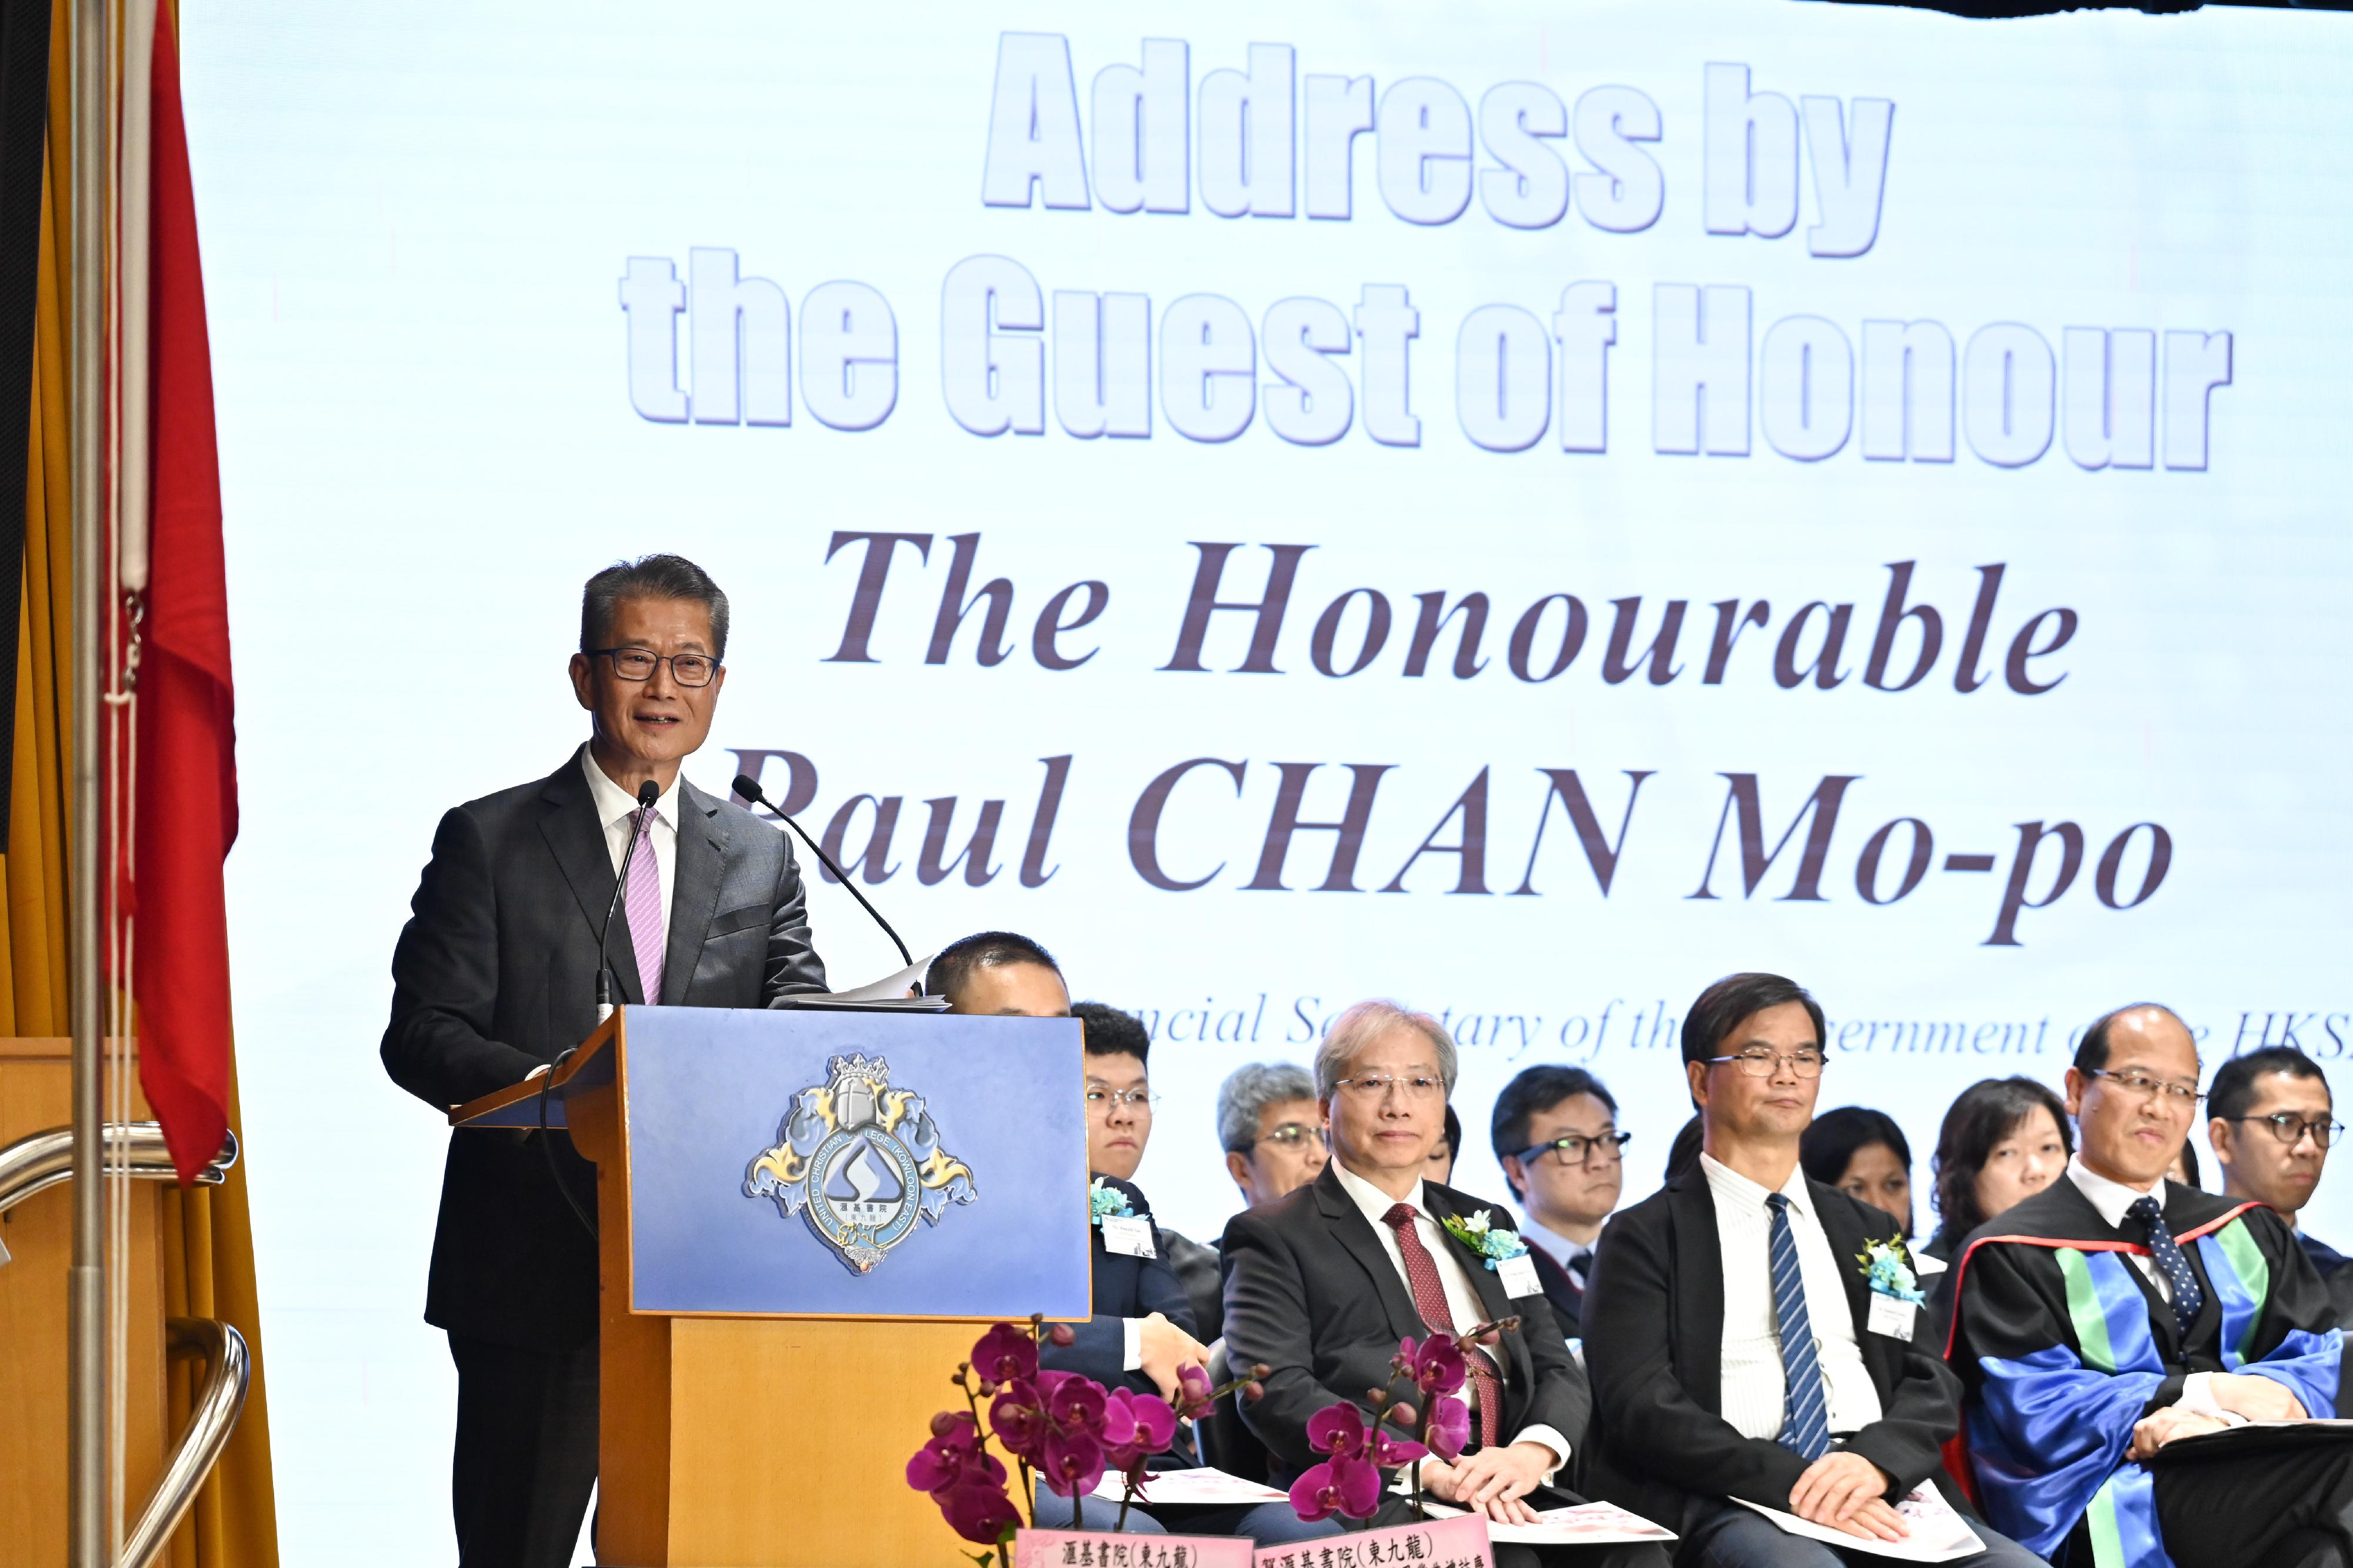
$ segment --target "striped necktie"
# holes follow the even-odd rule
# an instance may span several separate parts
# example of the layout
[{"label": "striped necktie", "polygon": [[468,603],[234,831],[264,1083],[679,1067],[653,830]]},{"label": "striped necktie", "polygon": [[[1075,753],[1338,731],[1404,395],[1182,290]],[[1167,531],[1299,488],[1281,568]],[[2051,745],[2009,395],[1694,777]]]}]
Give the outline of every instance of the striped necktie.
[{"label": "striped necktie", "polygon": [[1772,1193],[1765,1200],[1771,1211],[1769,1255],[1775,1308],[1785,1374],[1785,1416],[1778,1440],[1809,1461],[1820,1458],[1830,1446],[1826,1395],[1806,1301],[1802,1275],[1788,1213],[1789,1200],[1785,1194]]},{"label": "striped necktie", "polygon": [[636,850],[630,858],[628,879],[625,895],[627,921],[637,958],[643,1002],[650,1005],[660,1003],[666,955],[666,931],[661,916],[659,874],[652,832],[656,812],[649,808],[636,813]]}]

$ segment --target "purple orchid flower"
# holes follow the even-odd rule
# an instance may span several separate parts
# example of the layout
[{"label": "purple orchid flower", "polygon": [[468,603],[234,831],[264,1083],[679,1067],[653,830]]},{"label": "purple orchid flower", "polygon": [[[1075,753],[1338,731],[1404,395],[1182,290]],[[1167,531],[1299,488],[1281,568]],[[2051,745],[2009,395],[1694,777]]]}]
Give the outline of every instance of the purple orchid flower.
[{"label": "purple orchid flower", "polygon": [[1427,1457],[1430,1451],[1419,1442],[1402,1436],[1393,1436],[1384,1428],[1376,1428],[1371,1436],[1369,1462],[1377,1468],[1385,1469],[1401,1467]]},{"label": "purple orchid flower", "polygon": [[1049,1428],[1044,1395],[1036,1384],[1022,1379],[1006,1384],[989,1408],[989,1423],[991,1430],[1010,1455],[1035,1464],[1039,1447]]},{"label": "purple orchid flower", "polygon": [[1445,1398],[1433,1402],[1430,1407],[1430,1429],[1425,1436],[1430,1452],[1450,1463],[1456,1459],[1469,1440],[1471,1426],[1471,1413],[1468,1405],[1460,1399]]},{"label": "purple orchid flower", "polygon": [[1102,1431],[1106,1393],[1101,1384],[1082,1376],[1065,1373],[1048,1384],[1043,1375],[1038,1382],[1045,1397],[1045,1413],[1048,1425],[1054,1430],[1071,1436],[1099,1437]]},{"label": "purple orchid flower", "polygon": [[1331,1455],[1336,1458],[1360,1458],[1366,1447],[1367,1432],[1362,1415],[1353,1404],[1340,1403],[1324,1408],[1310,1417],[1306,1429],[1307,1444],[1315,1451]]},{"label": "purple orchid flower", "polygon": [[1106,1396],[1103,1419],[1103,1444],[1108,1465],[1124,1473],[1136,1472],[1151,1457],[1165,1451],[1175,1437],[1176,1415],[1164,1400],[1119,1389]]},{"label": "purple orchid flower", "polygon": [[1400,1344],[1400,1352],[1409,1358],[1411,1373],[1418,1389],[1426,1398],[1453,1393],[1461,1388],[1468,1373],[1461,1349],[1451,1336],[1433,1335],[1416,1345],[1409,1339]]},{"label": "purple orchid flower", "polygon": [[987,1331],[973,1348],[970,1365],[982,1381],[981,1394],[987,1394],[996,1387],[1014,1381],[1033,1379],[1039,1369],[1038,1347],[1029,1332],[1007,1323],[998,1323]]},{"label": "purple orchid flower", "polygon": [[1206,1418],[1213,1413],[1213,1384],[1206,1371],[1198,1366],[1187,1365],[1177,1370],[1178,1394],[1176,1402],[1176,1414],[1187,1419],[1198,1420]]},{"label": "purple orchid flower", "polygon": [[1007,1474],[1002,1464],[986,1451],[977,1429],[969,1414],[959,1414],[938,1425],[944,1426],[908,1461],[906,1475],[910,1488],[931,1494],[936,1500],[951,1490],[971,1484],[1002,1487]]},{"label": "purple orchid flower", "polygon": [[1306,1470],[1290,1489],[1290,1501],[1301,1521],[1314,1523],[1337,1512],[1352,1519],[1368,1519],[1379,1506],[1380,1473],[1372,1464],[1350,1455],[1335,1454],[1331,1458]]},{"label": "purple orchid flower", "polygon": [[1009,1527],[1019,1527],[1022,1519],[1001,1485],[965,1484],[937,1499],[947,1524],[963,1539],[984,1545],[996,1545]]},{"label": "purple orchid flower", "polygon": [[1092,1433],[1050,1430],[1042,1445],[1038,1467],[1048,1489],[1064,1497],[1074,1497],[1092,1491],[1104,1473],[1107,1459],[1102,1444]]}]

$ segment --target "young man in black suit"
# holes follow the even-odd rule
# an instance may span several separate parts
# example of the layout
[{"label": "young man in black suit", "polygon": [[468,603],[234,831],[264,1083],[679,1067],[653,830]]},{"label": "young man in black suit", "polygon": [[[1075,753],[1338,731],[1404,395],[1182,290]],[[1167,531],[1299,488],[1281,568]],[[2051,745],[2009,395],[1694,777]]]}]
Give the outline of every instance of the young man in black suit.
[{"label": "young man in black suit", "polygon": [[[1368,1390],[1387,1385],[1399,1342],[1516,1317],[1520,1322],[1478,1355],[1463,1394],[1479,1393],[1472,1447],[1454,1463],[1425,1461],[1422,1482],[1428,1494],[1509,1523],[1533,1519],[1535,1508],[1582,1500],[1551,1485],[1586,1435],[1589,1392],[1533,1279],[1515,1268],[1510,1279],[1455,1237],[1444,1224],[1498,1213],[1466,1194],[1429,1182],[1424,1173],[1457,1071],[1455,1044],[1434,1018],[1369,1001],[1344,1012],[1318,1048],[1314,1080],[1330,1134],[1331,1162],[1312,1184],[1234,1217],[1226,1228],[1226,1338],[1231,1364],[1271,1366],[1262,1399],[1242,1405],[1243,1419],[1271,1454],[1282,1486],[1319,1459],[1307,1442],[1308,1421],[1327,1405],[1366,1402]],[[1516,1544],[1496,1547],[1495,1563],[1664,1564],[1657,1546],[1537,1550]],[[1390,1498],[1377,1521],[1400,1523],[1409,1505]]]},{"label": "young man in black suit", "polygon": [[[701,568],[675,555],[655,555],[598,572],[584,591],[580,647],[569,663],[575,697],[592,718],[590,740],[549,777],[451,808],[443,817],[393,961],[395,996],[380,1054],[392,1079],[439,1111],[540,1074],[596,1027],[600,951],[624,854],[636,843],[608,946],[618,1002],[744,1008],[827,987],[806,920],[802,882],[786,837],[681,778],[679,767],[706,739],[723,680],[728,600]],[[450,1139],[424,1315],[448,1332],[459,1379],[452,1498],[461,1563],[559,1568],[570,1561],[596,1472],[598,1418],[598,1298],[596,1239],[573,1205],[594,1212],[594,1172],[565,1135],[456,1130]],[[649,811],[636,799],[647,782],[659,792]]]},{"label": "young man in black suit", "polygon": [[1497,1099],[1491,1120],[1491,1146],[1529,1222],[1524,1233],[1547,1300],[1566,1339],[1581,1340],[1584,1294],[1601,1228],[1617,1206],[1623,1182],[1622,1150],[1631,1136],[1616,1131],[1617,1103],[1604,1085],[1585,1068],[1547,1065],[1525,1068],[1509,1082]]},{"label": "young man in black suit", "polygon": [[[1833,1188],[1807,1181],[1799,1164],[1799,1139],[1810,1120],[1825,1062],[1820,1009],[1802,988],[1780,976],[1746,973],[1715,983],[1689,1007],[1682,1037],[1687,1084],[1703,1119],[1703,1153],[1657,1194],[1619,1215],[1603,1236],[1586,1302],[1586,1350],[1601,1433],[1591,1483],[1600,1493],[1678,1531],[1682,1568],[1828,1568],[1846,1559],[1833,1548],[1788,1533],[1737,1498],[1872,1540],[1894,1541],[1908,1532],[1893,1506],[1924,1480],[1940,1476],[1941,1448],[1959,1426],[1958,1384],[1928,1340],[1895,1220]],[[1989,1551],[1961,1562],[1989,1568],[2034,1563],[2022,1549],[1978,1525]],[[1867,1258],[1887,1257],[1890,1294],[1873,1289]]]}]

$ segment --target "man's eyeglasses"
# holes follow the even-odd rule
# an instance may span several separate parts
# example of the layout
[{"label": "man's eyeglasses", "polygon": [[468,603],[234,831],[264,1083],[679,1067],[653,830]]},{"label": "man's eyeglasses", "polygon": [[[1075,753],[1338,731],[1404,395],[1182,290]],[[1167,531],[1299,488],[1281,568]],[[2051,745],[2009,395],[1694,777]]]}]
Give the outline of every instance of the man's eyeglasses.
[{"label": "man's eyeglasses", "polygon": [[1274,1143],[1288,1149],[1293,1149],[1313,1139],[1320,1141],[1320,1130],[1302,1123],[1286,1122],[1271,1130],[1257,1140],[1257,1143]]},{"label": "man's eyeglasses", "polygon": [[1145,1088],[1120,1090],[1089,1088],[1085,1092],[1086,1103],[1091,1110],[1107,1110],[1113,1107],[1127,1107],[1147,1112],[1156,1098]]},{"label": "man's eyeglasses", "polygon": [[2109,1079],[2127,1093],[2141,1098],[2163,1095],[2165,1104],[2177,1109],[2186,1109],[2204,1100],[2205,1096],[2192,1085],[2185,1085],[2162,1079],[2139,1069],[2115,1070],[2100,1068],[2088,1069],[2090,1076]]},{"label": "man's eyeglasses", "polygon": [[1746,1077],[1766,1079],[1774,1076],[1779,1064],[1786,1063],[1793,1075],[1800,1079],[1820,1078],[1826,1060],[1820,1052],[1810,1049],[1783,1053],[1759,1047],[1706,1059],[1712,1064],[1736,1063]]},{"label": "man's eyeglasses", "polygon": [[1384,1098],[1393,1084],[1409,1100],[1426,1100],[1443,1098],[1445,1091],[1443,1079],[1435,1076],[1373,1074],[1339,1079],[1335,1087],[1346,1089],[1356,1100],[1370,1103]]},{"label": "man's eyeglasses", "polygon": [[1620,1160],[1624,1146],[1631,1141],[1633,1134],[1614,1132],[1591,1137],[1568,1135],[1519,1151],[1515,1157],[1525,1163],[1532,1163],[1547,1155],[1563,1166],[1578,1166],[1592,1163],[1609,1163]]},{"label": "man's eyeglasses", "polygon": [[2310,1134],[2316,1147],[2327,1149],[2345,1131],[2344,1123],[2316,1118],[2307,1120],[2287,1110],[2260,1117],[2245,1116],[2224,1119],[2238,1122],[2260,1122],[2267,1125],[2279,1142],[2293,1148],[2306,1133]]},{"label": "man's eyeglasses", "polygon": [[641,647],[623,647],[590,650],[591,656],[610,658],[616,674],[624,680],[639,683],[650,679],[660,663],[669,662],[673,680],[682,687],[702,687],[710,683],[721,662],[715,658],[694,654],[659,656]]}]

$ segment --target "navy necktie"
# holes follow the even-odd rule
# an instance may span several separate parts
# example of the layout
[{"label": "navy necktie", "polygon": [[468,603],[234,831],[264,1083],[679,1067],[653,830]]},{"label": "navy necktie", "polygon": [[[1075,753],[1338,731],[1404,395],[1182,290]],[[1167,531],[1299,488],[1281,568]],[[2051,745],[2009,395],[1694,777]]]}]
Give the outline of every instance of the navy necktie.
[{"label": "navy necktie", "polygon": [[1805,1298],[1801,1269],[1788,1215],[1789,1198],[1775,1192],[1766,1198],[1770,1211],[1769,1258],[1778,1328],[1785,1373],[1785,1415],[1778,1441],[1810,1461],[1820,1458],[1830,1447],[1826,1395]]},{"label": "navy necktie", "polygon": [[2145,1222],[2148,1247],[2154,1261],[2171,1287],[2170,1305],[2182,1340],[2186,1342],[2203,1302],[2202,1293],[2164,1218],[2160,1205],[2153,1196],[2143,1196],[2130,1205],[2126,1213]]}]

